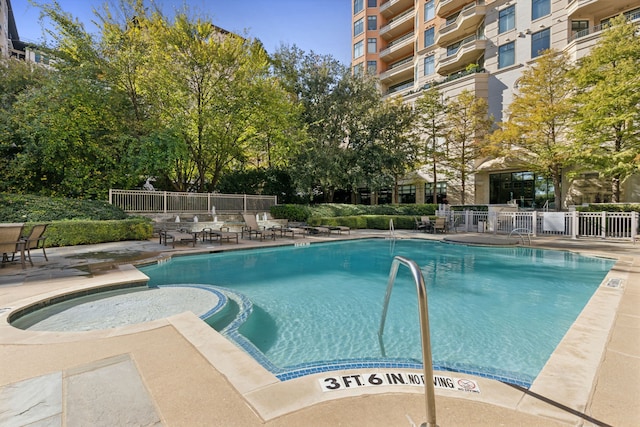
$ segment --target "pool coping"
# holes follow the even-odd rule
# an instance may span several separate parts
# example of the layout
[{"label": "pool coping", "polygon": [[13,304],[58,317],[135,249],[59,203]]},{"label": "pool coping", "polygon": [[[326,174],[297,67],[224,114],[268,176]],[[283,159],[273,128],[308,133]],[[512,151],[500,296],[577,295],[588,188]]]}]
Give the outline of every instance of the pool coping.
[{"label": "pool coping", "polygon": [[[13,310],[47,297],[94,287],[109,286],[117,282],[137,281],[147,277],[131,265],[122,265],[117,269],[101,276],[79,279],[72,285],[13,302],[12,307],[0,308],[0,344],[47,344],[132,334],[170,325],[192,344],[205,359],[226,378],[260,417],[267,421],[311,405],[352,396],[393,393],[422,393],[419,388],[406,386],[384,386],[373,388],[356,388],[334,392],[322,392],[318,382],[326,373],[306,376],[282,382],[247,354],[192,314],[187,313],[160,320],[106,330],[72,333],[34,332],[17,330],[7,323],[7,319]],[[624,286],[613,288],[606,286],[610,279],[622,279],[623,284],[628,280],[633,257],[618,257],[616,264],[607,275],[528,391],[485,378],[477,377],[472,378],[479,384],[481,393],[463,393],[437,389],[436,395],[479,401],[564,422],[574,423],[581,418],[566,408],[584,413],[593,394],[594,384],[622,295]],[[536,395],[549,397],[562,404],[558,407],[540,400]],[[340,372],[344,375],[356,374],[364,370],[355,369]],[[581,363],[576,365],[576,355],[582,356]],[[451,376],[451,371],[437,373]],[[589,251],[576,251],[589,255]]]}]

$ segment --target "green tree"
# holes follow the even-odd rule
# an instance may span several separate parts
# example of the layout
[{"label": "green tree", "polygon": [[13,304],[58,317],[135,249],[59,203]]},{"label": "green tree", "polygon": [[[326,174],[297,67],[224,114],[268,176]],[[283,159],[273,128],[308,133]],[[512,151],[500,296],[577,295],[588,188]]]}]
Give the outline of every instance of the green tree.
[{"label": "green tree", "polygon": [[424,91],[422,95],[416,102],[417,121],[417,125],[424,140],[424,150],[423,155],[424,163],[431,166],[431,170],[433,178],[434,197],[434,202],[437,201],[435,193],[438,181],[438,168],[444,156],[442,150],[443,142],[446,136],[446,132],[445,116],[447,109],[445,101],[436,86],[431,86],[428,90]]},{"label": "green tree", "polygon": [[578,91],[575,97],[575,118],[572,128],[572,134],[576,149],[575,156],[576,162],[582,169],[598,171],[601,176],[611,180],[612,202],[620,201],[621,183],[632,174],[638,172],[640,145],[640,82],[638,71],[640,67],[640,36],[637,31],[637,27],[623,16],[611,19],[609,28],[604,29],[598,44],[580,61],[573,78]]},{"label": "green tree", "polygon": [[567,55],[552,50],[543,53],[536,61],[534,65],[524,71],[518,85],[518,89],[508,110],[508,121],[500,124],[500,128],[490,136],[493,148],[498,147],[500,156],[517,156],[518,161],[523,167],[552,180],[555,192],[555,210],[561,210],[561,190],[562,174],[571,163],[571,145],[567,140],[567,132],[573,112],[571,101],[573,89],[569,76],[571,68]]},{"label": "green tree", "polygon": [[35,91],[46,81],[49,71],[42,67],[34,67],[24,61],[8,59],[0,59],[0,191],[16,191],[21,187],[23,180],[12,171],[18,154],[21,143],[15,131],[18,124],[14,119],[14,107],[18,99],[29,91]]},{"label": "green tree", "polygon": [[[206,20],[189,20],[186,14],[177,14],[172,25],[156,12],[147,24],[151,35],[149,68],[145,70],[145,79],[142,83],[155,121],[166,129],[165,135],[177,140],[183,148],[179,152],[183,154],[175,158],[172,180],[176,189],[185,190],[192,188],[202,191],[216,186],[222,174],[236,164],[245,164],[252,151],[259,152],[264,140],[282,142],[284,132],[274,132],[279,124],[265,119],[271,114],[276,117],[286,116],[293,107],[287,100],[286,94],[275,81],[269,79],[269,58],[259,42],[223,32]],[[273,151],[269,145],[267,152],[270,157]]]},{"label": "green tree", "polygon": [[488,104],[484,98],[476,98],[472,92],[465,90],[459,95],[447,103],[446,121],[447,125],[445,144],[445,157],[442,162],[446,165],[445,173],[460,184],[461,204],[466,204],[467,182],[472,175],[475,167],[474,162],[481,154],[483,149],[487,142],[487,137],[491,129],[493,120],[488,116]]},{"label": "green tree", "polygon": [[27,93],[14,104],[14,114],[19,151],[11,171],[16,181],[20,178],[22,192],[77,198],[105,198],[109,188],[127,188],[139,180],[131,171],[129,148],[131,141],[126,131],[127,103],[120,93],[113,91],[106,85],[83,74],[84,70],[78,67],[76,74],[69,70],[59,73],[52,73],[50,78],[42,88]]}]

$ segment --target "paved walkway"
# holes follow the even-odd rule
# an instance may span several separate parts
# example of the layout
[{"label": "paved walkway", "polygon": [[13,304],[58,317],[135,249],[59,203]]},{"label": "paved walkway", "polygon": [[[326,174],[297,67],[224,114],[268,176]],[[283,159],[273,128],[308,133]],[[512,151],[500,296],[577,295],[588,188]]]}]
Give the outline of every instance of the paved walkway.
[{"label": "paved walkway", "polygon": [[[154,425],[177,426],[335,426],[416,426],[426,421],[424,395],[414,387],[387,387],[325,392],[320,391],[321,374],[281,382],[190,312],[136,325],[86,332],[44,332],[19,330],[8,325],[7,318],[15,310],[59,295],[115,283],[137,283],[145,279],[130,263],[156,261],[177,253],[205,252],[269,245],[274,243],[243,240],[238,244],[164,247],[155,240],[49,249],[49,263],[36,254],[33,267],[23,271],[18,263],[0,268],[0,425],[131,426]],[[640,246],[628,242],[535,238],[533,246],[576,251],[592,255],[618,258],[616,264],[529,391],[484,378],[470,377],[480,386],[481,394],[436,388],[437,425],[442,426],[552,426],[559,425],[640,426]],[[499,235],[447,235],[474,244],[501,244]],[[309,237],[306,242],[387,235],[380,232],[358,231],[349,236]],[[396,231],[397,237],[443,238],[421,233]],[[276,244],[292,244],[290,239],[277,239]],[[357,375],[363,372],[351,370],[340,375]]]}]

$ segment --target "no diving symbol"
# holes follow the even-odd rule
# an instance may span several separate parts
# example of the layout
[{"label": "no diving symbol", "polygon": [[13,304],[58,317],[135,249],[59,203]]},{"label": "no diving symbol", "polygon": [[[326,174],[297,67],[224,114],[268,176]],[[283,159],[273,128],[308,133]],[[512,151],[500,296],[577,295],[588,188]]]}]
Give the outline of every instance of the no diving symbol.
[{"label": "no diving symbol", "polygon": [[475,382],[470,380],[464,379],[458,379],[457,383],[458,383],[459,388],[460,387],[466,391],[473,391],[475,390],[477,386]]}]

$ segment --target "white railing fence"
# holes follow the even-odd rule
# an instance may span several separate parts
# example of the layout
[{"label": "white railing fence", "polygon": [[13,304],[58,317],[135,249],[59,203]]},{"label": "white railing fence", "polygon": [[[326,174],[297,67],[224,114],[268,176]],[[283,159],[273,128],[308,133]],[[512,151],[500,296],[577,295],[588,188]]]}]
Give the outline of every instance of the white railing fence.
[{"label": "white railing fence", "polygon": [[239,194],[201,193],[136,190],[129,190],[109,189],[109,203],[119,207],[126,212],[133,213],[203,213],[248,212],[269,211],[270,207],[277,204],[277,196],[267,196]]},{"label": "white railing fence", "polygon": [[530,231],[533,236],[540,235],[546,235],[569,236],[573,238],[588,237],[628,239],[634,241],[640,235],[639,224],[639,212],[540,212],[534,211],[526,212],[447,211],[451,230],[466,232],[486,232],[508,234],[515,229],[525,229]]}]

